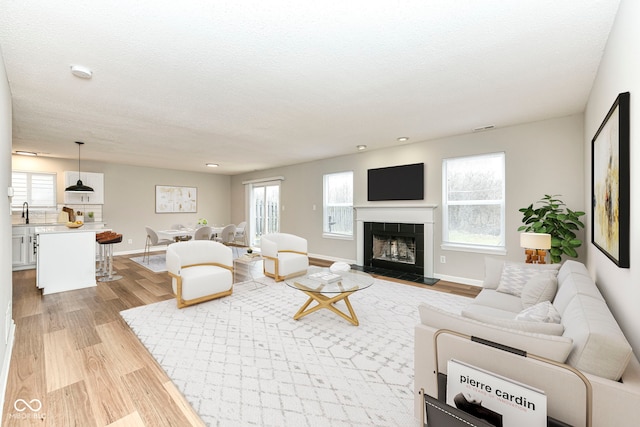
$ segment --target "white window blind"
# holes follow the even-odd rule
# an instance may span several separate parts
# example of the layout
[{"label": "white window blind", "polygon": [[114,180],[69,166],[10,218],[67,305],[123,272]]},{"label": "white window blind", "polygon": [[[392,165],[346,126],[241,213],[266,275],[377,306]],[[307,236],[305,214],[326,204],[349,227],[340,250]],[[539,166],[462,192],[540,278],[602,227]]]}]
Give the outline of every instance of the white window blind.
[{"label": "white window blind", "polygon": [[13,210],[17,210],[21,209],[24,202],[28,203],[30,207],[39,208],[56,208],[56,173],[12,172],[12,186],[14,190],[14,194],[11,204]]}]

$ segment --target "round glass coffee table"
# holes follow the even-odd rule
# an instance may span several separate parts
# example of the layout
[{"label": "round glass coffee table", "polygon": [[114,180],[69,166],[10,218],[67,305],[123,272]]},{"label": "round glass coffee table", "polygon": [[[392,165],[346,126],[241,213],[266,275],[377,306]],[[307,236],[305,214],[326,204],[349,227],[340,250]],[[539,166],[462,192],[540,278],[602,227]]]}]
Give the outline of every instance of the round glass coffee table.
[{"label": "round glass coffee table", "polygon": [[[329,309],[354,325],[358,326],[359,322],[348,297],[355,292],[370,287],[374,282],[374,278],[368,274],[360,271],[339,272],[333,273],[328,268],[310,267],[306,274],[284,280],[287,285],[308,295],[308,299],[293,317],[296,320],[321,309]],[[349,315],[336,308],[335,303],[342,300],[346,303]],[[314,307],[308,308],[313,301],[317,303]]]}]

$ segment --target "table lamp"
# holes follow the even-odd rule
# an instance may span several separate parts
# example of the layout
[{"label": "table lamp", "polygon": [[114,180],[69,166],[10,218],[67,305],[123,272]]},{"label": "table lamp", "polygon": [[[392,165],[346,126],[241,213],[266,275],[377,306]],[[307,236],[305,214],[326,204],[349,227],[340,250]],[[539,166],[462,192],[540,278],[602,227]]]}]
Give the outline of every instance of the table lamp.
[{"label": "table lamp", "polygon": [[546,233],[538,233],[526,232],[520,234],[520,246],[525,249],[526,259],[526,263],[545,264],[546,255],[546,251],[551,248],[551,235]]}]

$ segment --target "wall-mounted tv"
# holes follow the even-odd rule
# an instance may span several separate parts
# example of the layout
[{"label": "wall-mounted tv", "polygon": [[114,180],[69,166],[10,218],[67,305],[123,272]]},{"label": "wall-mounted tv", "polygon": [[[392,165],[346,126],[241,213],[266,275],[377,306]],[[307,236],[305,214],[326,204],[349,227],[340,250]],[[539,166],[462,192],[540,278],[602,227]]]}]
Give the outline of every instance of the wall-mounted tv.
[{"label": "wall-mounted tv", "polygon": [[368,169],[368,179],[367,183],[368,191],[368,201],[401,200],[424,200],[424,163],[412,164],[372,169]]}]

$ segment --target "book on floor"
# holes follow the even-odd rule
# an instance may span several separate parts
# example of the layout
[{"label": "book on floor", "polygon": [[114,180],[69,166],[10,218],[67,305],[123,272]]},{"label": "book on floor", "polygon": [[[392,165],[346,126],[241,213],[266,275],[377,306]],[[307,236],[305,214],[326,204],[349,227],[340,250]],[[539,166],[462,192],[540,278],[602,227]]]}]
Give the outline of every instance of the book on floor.
[{"label": "book on floor", "polygon": [[448,360],[447,377],[447,390],[446,403],[463,410],[483,420],[496,427],[508,427],[512,426],[525,427],[547,427],[547,398],[544,392],[540,390],[519,382],[457,360]]}]

